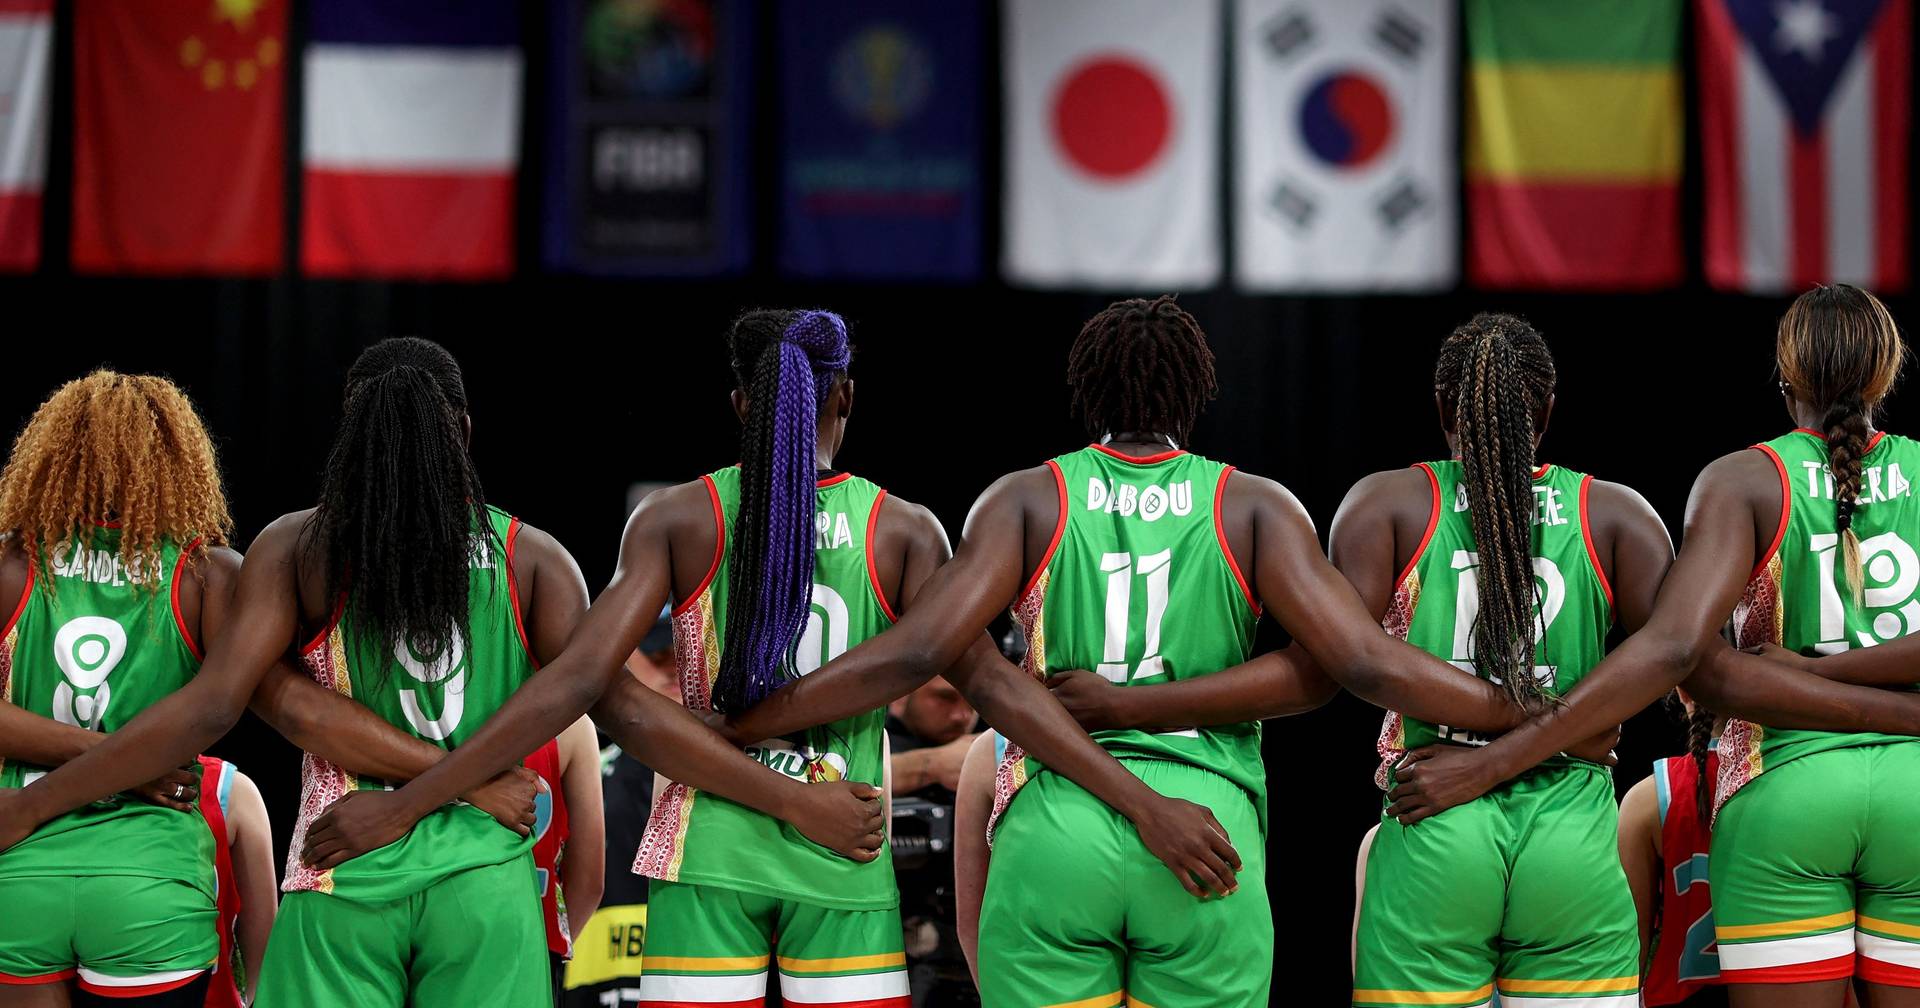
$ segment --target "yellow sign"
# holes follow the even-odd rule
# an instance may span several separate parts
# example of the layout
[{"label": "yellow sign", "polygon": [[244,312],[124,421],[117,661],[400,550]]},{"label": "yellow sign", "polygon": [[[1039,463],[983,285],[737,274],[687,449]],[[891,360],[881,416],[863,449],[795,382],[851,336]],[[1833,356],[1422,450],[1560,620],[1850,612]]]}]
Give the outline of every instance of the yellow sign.
[{"label": "yellow sign", "polygon": [[565,985],[568,989],[625,978],[637,978],[640,974],[648,908],[644,904],[601,907],[595,912],[572,945],[573,957],[566,967]]}]

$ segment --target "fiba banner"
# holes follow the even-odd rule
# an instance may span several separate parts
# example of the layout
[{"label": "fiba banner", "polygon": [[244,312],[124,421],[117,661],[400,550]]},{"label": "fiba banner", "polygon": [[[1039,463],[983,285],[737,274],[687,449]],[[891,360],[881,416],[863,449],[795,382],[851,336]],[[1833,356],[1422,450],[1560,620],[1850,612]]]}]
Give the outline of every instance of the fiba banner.
[{"label": "fiba banner", "polygon": [[1242,287],[1259,290],[1429,290],[1452,287],[1458,272],[1454,109],[1450,86],[1455,46],[1452,12],[1440,5],[1412,5],[1386,0],[1237,0],[1235,19],[1236,163],[1235,167],[1236,277]]},{"label": "fiba banner", "polygon": [[40,251],[41,197],[46,170],[53,24],[52,0],[14,0],[0,3],[0,271],[31,270],[38,264]]},{"label": "fiba banner", "polygon": [[938,4],[901,4],[884,0],[844,0],[828,5],[780,4],[778,29],[782,68],[783,137],[781,266],[790,273],[810,277],[885,277],[966,280],[978,275],[981,257],[980,126],[982,0],[953,0]]},{"label": "fiba banner", "polygon": [[742,0],[677,0],[671,3],[634,3],[629,0],[558,0],[550,5],[553,45],[549,149],[543,243],[545,260],[554,269],[598,274],[694,275],[736,272],[748,266],[749,132],[752,65],[751,5]]},{"label": "fiba banner", "polygon": [[80,0],[74,4],[74,151],[71,256],[74,269],[84,272],[260,274],[278,271],[284,262],[285,49],[288,27],[287,0],[258,0],[248,3],[127,3],[122,0]]},{"label": "fiba banner", "polygon": [[329,0],[310,5],[304,100],[305,184],[302,219],[302,262],[307,273],[323,276],[388,276],[475,279],[501,278],[512,271],[515,174],[518,158],[522,66],[517,9],[512,0],[436,0],[396,4],[380,0]]},{"label": "fiba banner", "polygon": [[1469,276],[1477,285],[1592,290],[1657,288],[1677,284],[1683,273],[1679,219],[1680,182],[1683,157],[1682,77],[1678,61],[1682,0],[1595,0],[1568,4],[1467,0],[1466,144]]},{"label": "fiba banner", "polygon": [[1762,292],[1790,292],[1818,282],[1845,281],[1886,291],[1905,287],[1908,277],[1908,150],[1911,126],[1911,0],[1701,0],[1698,6],[1702,140],[1706,212],[1704,234],[1707,277],[1715,287]]},{"label": "fiba banner", "polygon": [[1004,271],[1011,281],[1037,286],[1091,286],[1158,290],[1212,285],[1221,273],[1218,197],[1222,10],[1217,0],[1007,0],[1004,13],[1005,116],[1007,123]]}]

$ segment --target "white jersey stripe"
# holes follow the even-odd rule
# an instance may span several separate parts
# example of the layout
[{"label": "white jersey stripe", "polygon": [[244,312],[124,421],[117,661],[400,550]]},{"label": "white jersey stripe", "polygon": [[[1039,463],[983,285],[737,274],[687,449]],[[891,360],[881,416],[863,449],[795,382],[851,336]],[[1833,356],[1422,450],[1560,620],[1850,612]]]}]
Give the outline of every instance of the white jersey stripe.
[{"label": "white jersey stripe", "polygon": [[730,1003],[756,1000],[765,997],[767,971],[743,975],[676,975],[645,972],[643,963],[639,999],[642,1005],[652,1002]]},{"label": "white jersey stripe", "polygon": [[793,1005],[825,1005],[909,996],[908,974],[904,969],[872,974],[818,977],[799,976],[781,971],[780,976],[780,991],[783,1002]]},{"label": "white jersey stripe", "polygon": [[1762,969],[1819,962],[1844,956],[1855,951],[1855,929],[1849,928],[1829,933],[1756,942],[1735,943],[1718,942],[1719,961],[1722,971]]},{"label": "white jersey stripe", "polygon": [[1920,969],[1920,943],[1874,935],[1863,931],[1856,934],[1856,943],[1859,954],[1865,958],[1910,969]]}]

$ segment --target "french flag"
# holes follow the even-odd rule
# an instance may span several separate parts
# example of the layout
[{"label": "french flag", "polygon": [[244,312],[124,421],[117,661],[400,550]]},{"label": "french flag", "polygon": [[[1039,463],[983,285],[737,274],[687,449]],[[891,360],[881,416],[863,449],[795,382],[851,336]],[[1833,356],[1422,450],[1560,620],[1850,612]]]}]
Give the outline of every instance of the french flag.
[{"label": "french flag", "polygon": [[1707,278],[1718,288],[1759,292],[1795,291],[1820,282],[1843,281],[1887,291],[1904,287],[1907,280],[1907,175],[1910,120],[1911,0],[1700,0],[1702,135],[1706,206],[1705,241]]},{"label": "french flag", "polygon": [[517,6],[510,0],[329,0],[310,6],[310,41],[305,55],[303,265],[309,275],[479,279],[500,278],[512,272],[515,177],[518,156],[523,62]]}]

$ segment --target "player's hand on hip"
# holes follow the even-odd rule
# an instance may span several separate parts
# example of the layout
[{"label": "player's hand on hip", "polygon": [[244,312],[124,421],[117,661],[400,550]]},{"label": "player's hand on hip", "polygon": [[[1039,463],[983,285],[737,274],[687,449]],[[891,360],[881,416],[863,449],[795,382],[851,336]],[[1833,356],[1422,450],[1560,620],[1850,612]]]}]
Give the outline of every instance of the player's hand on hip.
[{"label": "player's hand on hip", "polygon": [[183,811],[192,811],[196,809],[199,798],[201,781],[194,769],[184,767],[171,770],[156,779],[129,790],[128,794],[148,804]]},{"label": "player's hand on hip", "polygon": [[1230,895],[1238,889],[1235,874],[1243,865],[1225,830],[1207,808],[1185,800],[1162,797],[1147,813],[1134,821],[1135,828],[1146,847],[1172,871],[1179,882],[1194,897],[1204,899],[1211,893]]},{"label": "player's hand on hip", "polygon": [[1396,785],[1388,794],[1390,803],[1387,814],[1403,825],[1410,825],[1480,797],[1498,783],[1489,771],[1480,749],[1448,745],[1436,745],[1408,751],[1394,769]]},{"label": "player's hand on hip", "polygon": [[515,766],[462,797],[470,804],[488,813],[502,826],[524,836],[528,836],[536,824],[537,814],[536,800],[539,792],[548,789],[536,772],[524,766]]},{"label": "player's hand on hip", "polygon": [[814,842],[852,860],[866,862],[875,861],[885,846],[882,789],[866,783],[851,781],[831,781],[804,785],[791,789],[790,808],[781,817]]},{"label": "player's hand on hip", "polygon": [[1817,660],[1772,643],[1764,643],[1744,649],[1747,653],[1803,671],[1818,673],[1819,664]]},{"label": "player's hand on hip", "polygon": [[1046,681],[1046,685],[1053,695],[1087,732],[1130,728],[1121,711],[1122,690],[1103,677],[1085,670],[1069,670],[1052,674]]},{"label": "player's hand on hip", "polygon": [[395,791],[356,791],[350,793],[331,806],[310,825],[301,856],[305,863],[318,870],[330,869],[350,859],[388,845],[404,836],[416,822],[402,811],[403,801]]}]

